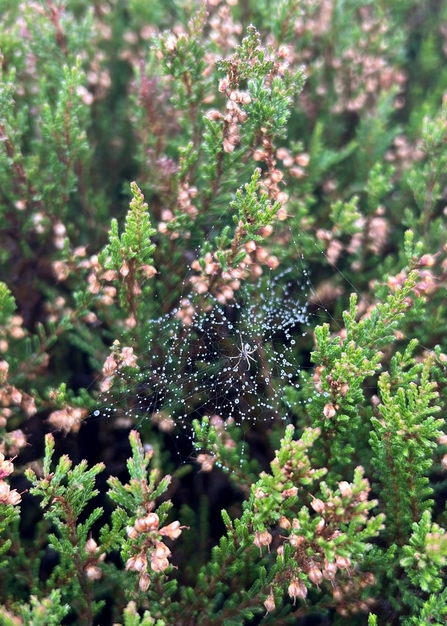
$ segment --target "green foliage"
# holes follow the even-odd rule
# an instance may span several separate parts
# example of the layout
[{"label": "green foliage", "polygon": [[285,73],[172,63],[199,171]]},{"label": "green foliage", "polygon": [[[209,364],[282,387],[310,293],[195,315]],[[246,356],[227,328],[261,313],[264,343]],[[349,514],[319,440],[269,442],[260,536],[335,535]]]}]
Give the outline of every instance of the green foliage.
[{"label": "green foliage", "polygon": [[[407,625],[444,624],[447,616],[445,507],[447,350],[446,135],[446,3],[416,0],[326,2],[249,0],[241,2],[83,0],[17,3],[0,2],[0,624],[121,624],[126,626],[300,624],[309,618],[334,624]],[[272,304],[271,277],[292,297],[306,298],[308,321],[287,326],[288,302]],[[273,304],[264,326],[238,329],[240,312],[264,310]],[[166,405],[163,372],[174,369],[179,402]],[[202,377],[215,385],[198,407],[193,404]],[[247,404],[258,409],[253,420],[245,419]]]},{"label": "green foliage", "polygon": [[415,522],[412,527],[413,531],[408,545],[404,546],[402,552],[403,556],[400,563],[415,586],[419,586],[425,592],[438,593],[444,588],[441,572],[446,563],[447,551],[447,534],[439,525],[431,523],[429,511],[425,511],[421,517],[420,522]]},{"label": "green foliage", "polygon": [[[134,302],[136,287],[142,285],[152,274],[153,269],[150,265],[153,261],[152,255],[156,248],[150,239],[156,232],[151,226],[148,210],[148,205],[144,202],[144,198],[136,183],[131,183],[131,189],[133,196],[127,216],[123,234],[119,237],[117,220],[112,220],[109,238],[110,243],[104,249],[100,257],[100,261],[106,270],[111,270],[116,274],[121,306],[125,309],[129,307],[131,314],[136,315],[136,306]],[[119,281],[118,277],[126,278],[125,282]]]},{"label": "green foliage", "polygon": [[432,489],[427,486],[429,481],[426,476],[431,466],[431,452],[436,446],[436,440],[443,433],[440,429],[443,423],[442,419],[435,420],[433,416],[440,408],[432,403],[439,395],[434,391],[435,383],[429,381],[430,363],[417,364],[411,356],[411,345],[404,355],[396,353],[391,362],[390,373],[383,373],[378,380],[381,402],[377,408],[379,415],[372,418],[371,446],[374,453],[373,462],[380,477],[381,489],[383,493],[389,531],[397,544],[407,539],[411,524],[421,518],[422,513],[433,506],[433,500],[426,499],[432,494]]},{"label": "green foliage", "polygon": [[[82,523],[80,517],[89,503],[99,492],[94,488],[96,475],[105,469],[103,464],[99,464],[88,470],[86,461],[82,461],[71,470],[71,460],[66,456],[61,457],[55,469],[51,471],[52,458],[54,453],[54,438],[47,434],[42,478],[38,478],[31,468],[27,470],[26,475],[32,486],[29,493],[42,498],[41,507],[46,509],[44,517],[54,525],[55,533],[50,533],[48,537],[49,546],[59,554],[60,560],[48,582],[50,588],[58,588],[63,585],[65,597],[70,598],[73,603],[72,608],[88,622],[100,607],[92,599],[92,583],[88,584],[88,569],[91,559],[87,543],[93,525],[101,516],[104,510],[100,507],[95,508]],[[51,598],[54,603],[58,598]]]},{"label": "green foliage", "polygon": [[3,283],[0,283],[0,318],[2,325],[6,324],[8,320],[14,312],[16,308],[16,305],[11,293],[7,286]]},{"label": "green foliage", "polygon": [[[29,605],[25,605],[20,608],[19,613],[24,622],[30,624],[34,624],[37,626],[44,626],[47,624],[51,626],[57,626],[62,623],[64,618],[69,612],[70,608],[68,604],[61,604],[61,592],[58,588],[51,591],[48,597],[39,601],[36,597],[31,597],[31,601]],[[8,616],[4,613],[0,615],[1,623],[6,626],[15,622],[8,620]]]}]

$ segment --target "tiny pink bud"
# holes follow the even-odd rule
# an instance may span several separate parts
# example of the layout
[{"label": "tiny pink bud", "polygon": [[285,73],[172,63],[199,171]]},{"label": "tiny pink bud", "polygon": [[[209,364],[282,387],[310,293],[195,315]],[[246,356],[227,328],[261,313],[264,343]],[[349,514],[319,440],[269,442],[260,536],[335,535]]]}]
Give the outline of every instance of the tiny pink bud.
[{"label": "tiny pink bud", "polygon": [[351,497],[352,495],[352,489],[350,484],[346,481],[342,481],[338,483],[340,492],[343,497]]},{"label": "tiny pink bud", "polygon": [[337,555],[336,554],[335,561],[336,565],[341,569],[346,569],[350,567],[351,565],[351,561],[348,557],[344,557]]},{"label": "tiny pink bud", "polygon": [[145,555],[139,554],[135,559],[135,561],[132,569],[140,572],[145,571],[147,568],[147,559]]},{"label": "tiny pink bud", "polygon": [[282,491],[281,495],[283,496],[281,497],[287,498],[291,497],[296,496],[298,492],[298,488],[296,487],[292,487],[292,488]]},{"label": "tiny pink bud", "polygon": [[168,557],[172,554],[170,550],[163,542],[157,541],[155,545],[155,551],[153,554],[158,558]]},{"label": "tiny pink bud", "polygon": [[160,529],[159,533],[164,536],[168,536],[171,539],[177,539],[180,535],[183,529],[187,529],[190,527],[184,526],[180,526],[180,521],[175,521],[170,524]]},{"label": "tiny pink bud", "polygon": [[292,534],[288,539],[289,542],[291,546],[297,548],[302,545],[305,541],[305,537],[301,536],[303,535]]},{"label": "tiny pink bud", "polygon": [[137,529],[133,526],[127,526],[126,529],[127,536],[131,539],[135,539],[137,538],[139,533],[138,533]]},{"label": "tiny pink bud", "polygon": [[323,413],[326,418],[329,419],[335,416],[336,412],[336,410],[333,404],[329,403],[324,406]]},{"label": "tiny pink bud", "polygon": [[229,87],[229,82],[227,78],[223,79],[222,78],[219,82],[218,88],[219,92],[223,93],[227,91]]},{"label": "tiny pink bud", "polygon": [[213,109],[209,111],[208,111],[206,115],[207,118],[212,121],[216,121],[220,120],[223,116],[222,115],[218,110]]},{"label": "tiny pink bud", "polygon": [[321,519],[317,524],[315,528],[315,532],[317,533],[321,533],[325,526],[325,520],[323,519]]},{"label": "tiny pink bud", "polygon": [[336,564],[335,563],[331,563],[326,560],[325,561],[324,569],[322,570],[322,574],[325,579],[329,580],[333,580],[336,574],[338,568]]},{"label": "tiny pink bud", "polygon": [[88,579],[93,581],[101,579],[102,575],[102,572],[100,568],[94,565],[91,565],[86,568],[85,572]]},{"label": "tiny pink bud", "polygon": [[13,463],[9,460],[5,460],[0,462],[0,479],[2,479],[8,476],[13,473],[14,469]]},{"label": "tiny pink bud", "polygon": [[320,514],[324,513],[325,509],[325,505],[323,501],[317,498],[314,498],[311,503],[311,507],[315,510],[314,511]]},{"label": "tiny pink bud", "polygon": [[272,612],[275,608],[276,607],[273,593],[271,591],[269,595],[267,598],[264,602],[264,605],[266,609],[267,613],[268,613]]},{"label": "tiny pink bud", "polygon": [[420,259],[420,265],[422,265],[428,267],[432,267],[435,263],[435,259],[434,255],[428,254],[424,254]]},{"label": "tiny pink bud", "polygon": [[135,557],[130,557],[126,562],[125,569],[128,570],[132,571],[135,569],[135,565],[136,559]]},{"label": "tiny pink bud", "polygon": [[283,178],[283,173],[279,170],[276,169],[272,171],[270,175],[273,182],[277,183],[281,181]]},{"label": "tiny pink bud", "polygon": [[307,589],[303,582],[298,579],[293,579],[289,585],[288,589],[288,593],[290,597],[294,600],[293,604],[295,605],[297,598],[305,599],[307,595]]},{"label": "tiny pink bud", "polygon": [[19,504],[21,500],[21,496],[19,492],[17,490],[13,489],[14,490],[10,490],[8,501],[7,503],[12,504],[10,505],[15,505]]},{"label": "tiny pink bud", "polygon": [[0,360],[0,382],[5,382],[7,378],[9,367],[9,363],[6,361],[2,360],[1,362]]},{"label": "tiny pink bud", "polygon": [[151,559],[151,569],[155,572],[161,572],[166,570],[169,566],[169,562],[167,558],[161,557],[163,558],[157,558],[154,554]]},{"label": "tiny pink bud", "polygon": [[255,534],[254,543],[256,547],[258,547],[261,551],[263,546],[267,546],[268,550],[270,550],[270,545],[272,541],[272,535],[267,531],[263,531],[261,532],[256,532]]},{"label": "tiny pink bud", "polygon": [[148,590],[150,583],[150,578],[148,574],[143,572],[140,576],[139,581],[139,587],[140,591],[144,592]]},{"label": "tiny pink bud", "polygon": [[98,546],[96,542],[93,538],[89,538],[86,543],[85,548],[86,552],[93,554],[98,550]]},{"label": "tiny pink bud", "polygon": [[177,38],[174,34],[170,33],[166,38],[165,43],[166,48],[169,52],[173,52],[176,50],[177,46]]},{"label": "tiny pink bud", "polygon": [[111,376],[116,369],[117,368],[117,364],[113,356],[109,355],[106,360],[103,367],[102,372],[105,377]]},{"label": "tiny pink bud", "polygon": [[323,577],[322,573],[320,569],[314,565],[312,566],[311,566],[307,572],[307,574],[310,580],[317,585],[318,585],[322,582],[323,578]]},{"label": "tiny pink bud", "polygon": [[129,267],[127,263],[128,262],[124,262],[119,271],[120,273],[123,277],[127,277],[130,271]]},{"label": "tiny pink bud", "polygon": [[151,278],[157,274],[157,272],[156,268],[150,265],[141,265],[140,270],[145,273],[146,278],[150,279]]}]

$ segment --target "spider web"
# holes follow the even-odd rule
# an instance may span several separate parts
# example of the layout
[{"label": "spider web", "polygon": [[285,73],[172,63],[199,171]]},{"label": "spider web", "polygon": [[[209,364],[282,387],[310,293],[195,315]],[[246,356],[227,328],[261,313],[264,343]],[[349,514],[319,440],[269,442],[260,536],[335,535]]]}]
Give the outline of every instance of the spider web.
[{"label": "spider web", "polygon": [[149,338],[146,353],[138,371],[126,369],[118,372],[118,382],[100,398],[102,406],[95,411],[94,416],[120,416],[134,419],[137,424],[149,419],[158,423],[162,429],[169,430],[173,425],[189,433],[192,419],[216,415],[226,423],[236,423],[279,420],[288,420],[290,407],[283,392],[286,386],[299,387],[296,352],[297,338],[303,335],[308,326],[308,314],[304,288],[294,285],[286,271],[274,277],[270,275],[254,285],[248,285],[237,294],[237,299],[224,305],[208,295],[204,306],[194,306],[194,296],[182,301],[183,307],[192,306],[194,310],[189,324],[185,325],[180,318],[181,308],[149,322]]}]

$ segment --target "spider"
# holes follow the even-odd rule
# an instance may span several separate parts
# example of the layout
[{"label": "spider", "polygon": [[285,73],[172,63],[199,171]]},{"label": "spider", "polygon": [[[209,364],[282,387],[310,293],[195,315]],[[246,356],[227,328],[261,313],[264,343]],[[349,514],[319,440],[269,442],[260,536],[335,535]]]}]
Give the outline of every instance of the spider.
[{"label": "spider", "polygon": [[238,348],[240,354],[228,358],[233,359],[238,359],[236,364],[234,370],[236,370],[242,361],[245,361],[247,365],[247,370],[251,369],[250,368],[250,359],[252,362],[256,362],[256,359],[250,356],[257,351],[257,346],[252,347],[248,342],[244,344],[241,336],[240,339],[241,344]]}]

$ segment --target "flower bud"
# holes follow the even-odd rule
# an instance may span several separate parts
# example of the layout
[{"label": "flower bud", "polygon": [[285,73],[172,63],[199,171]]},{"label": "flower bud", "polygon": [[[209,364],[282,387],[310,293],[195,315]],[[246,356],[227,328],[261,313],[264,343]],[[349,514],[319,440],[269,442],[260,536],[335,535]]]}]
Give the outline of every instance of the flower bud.
[{"label": "flower bud", "polygon": [[127,263],[128,262],[124,262],[119,271],[122,276],[125,277],[129,275],[130,269]]},{"label": "flower bud", "polygon": [[161,572],[165,570],[169,567],[169,563],[168,559],[163,557],[161,558],[156,557],[154,554],[151,558],[151,569],[155,572]]},{"label": "flower bud", "polygon": [[338,484],[340,492],[343,497],[351,497],[352,495],[352,489],[350,484],[346,481],[342,481],[338,483]]},{"label": "flower bud", "polygon": [[281,495],[282,495],[283,498],[287,498],[291,497],[296,496],[298,492],[298,488],[296,487],[292,487],[292,488],[282,491]]},{"label": "flower bud", "polygon": [[292,534],[288,539],[289,542],[291,546],[296,548],[303,544],[305,542],[305,538],[301,535]]},{"label": "flower bud", "polygon": [[100,568],[94,565],[91,565],[86,568],[85,572],[88,579],[93,581],[101,579],[102,575],[102,572]]},{"label": "flower bud", "polygon": [[160,534],[164,536],[168,536],[172,540],[179,537],[183,529],[187,529],[187,526],[180,526],[180,521],[175,521],[170,524],[160,529]]},{"label": "flower bud", "polygon": [[276,607],[274,597],[272,592],[271,591],[269,595],[267,598],[264,602],[264,605],[266,609],[267,613],[268,613],[272,612],[275,608]]},{"label": "flower bud", "polygon": [[289,585],[288,589],[288,593],[290,597],[294,600],[293,604],[295,605],[297,598],[305,599],[307,595],[307,589],[303,582],[299,579],[293,579]]},{"label": "flower bud", "polygon": [[98,550],[98,546],[94,539],[93,538],[89,538],[86,543],[85,545],[85,549],[87,553],[93,554]]},{"label": "flower bud", "polygon": [[286,530],[288,530],[291,528],[291,524],[289,520],[283,515],[282,515],[279,520],[278,525],[282,528]]},{"label": "flower bud", "polygon": [[336,410],[333,404],[329,403],[324,406],[323,413],[326,418],[329,419],[335,416],[336,412]]},{"label": "flower bud", "polygon": [[13,463],[9,460],[2,460],[0,463],[0,479],[2,479],[8,476],[13,473],[14,469]]},{"label": "flower bud", "polygon": [[145,572],[140,575],[139,582],[139,587],[140,591],[144,592],[148,590],[150,583],[150,579],[149,575]]},{"label": "flower bud", "polygon": [[283,178],[283,173],[279,170],[276,169],[272,171],[270,175],[273,182],[277,183],[281,181]]},{"label": "flower bud", "polygon": [[311,503],[311,507],[315,510],[314,511],[320,514],[324,513],[325,509],[325,505],[323,501],[317,498],[314,498]]},{"label": "flower bud", "polygon": [[267,531],[264,531],[260,532],[256,532],[255,535],[254,542],[255,546],[262,550],[262,546],[267,546],[268,550],[270,550],[270,546],[272,539],[272,535]]},{"label": "flower bud", "polygon": [[149,265],[145,264],[147,265],[141,265],[140,270],[145,274],[146,278],[150,279],[151,278],[157,274],[157,270],[153,266]]},{"label": "flower bud", "polygon": [[155,513],[151,513],[144,517],[145,518],[140,518],[136,520],[134,526],[137,532],[143,533],[152,531],[157,529],[159,524],[159,516]]},{"label": "flower bud", "polygon": [[135,561],[132,568],[128,568],[131,569],[141,572],[145,571],[147,568],[147,558],[144,554],[139,554],[135,559]]},{"label": "flower bud", "polygon": [[103,364],[102,372],[104,376],[111,376],[116,369],[118,365],[117,363],[111,354],[109,354],[109,355],[105,361],[104,366]]},{"label": "flower bud", "polygon": [[324,569],[322,570],[322,574],[325,579],[329,580],[333,580],[338,569],[336,564],[335,563],[331,563],[329,562],[325,559]]},{"label": "flower bud", "polygon": [[318,585],[322,582],[323,578],[323,577],[322,573],[320,569],[314,565],[312,565],[307,572],[307,574],[309,578],[314,584]]},{"label": "flower bud", "polygon": [[132,526],[127,526],[126,529],[127,536],[131,539],[135,539],[137,538],[139,533],[138,532],[136,528]]},{"label": "flower bud", "polygon": [[321,519],[318,523],[315,528],[316,533],[321,533],[322,531],[325,527],[325,520],[323,519]]},{"label": "flower bud", "polygon": [[135,557],[130,557],[126,562],[125,569],[128,570],[132,571],[135,569],[135,565],[136,559]]},{"label": "flower bud", "polygon": [[346,569],[350,567],[351,565],[351,560],[347,557],[336,555],[335,558],[335,562],[337,566],[341,569]]}]

